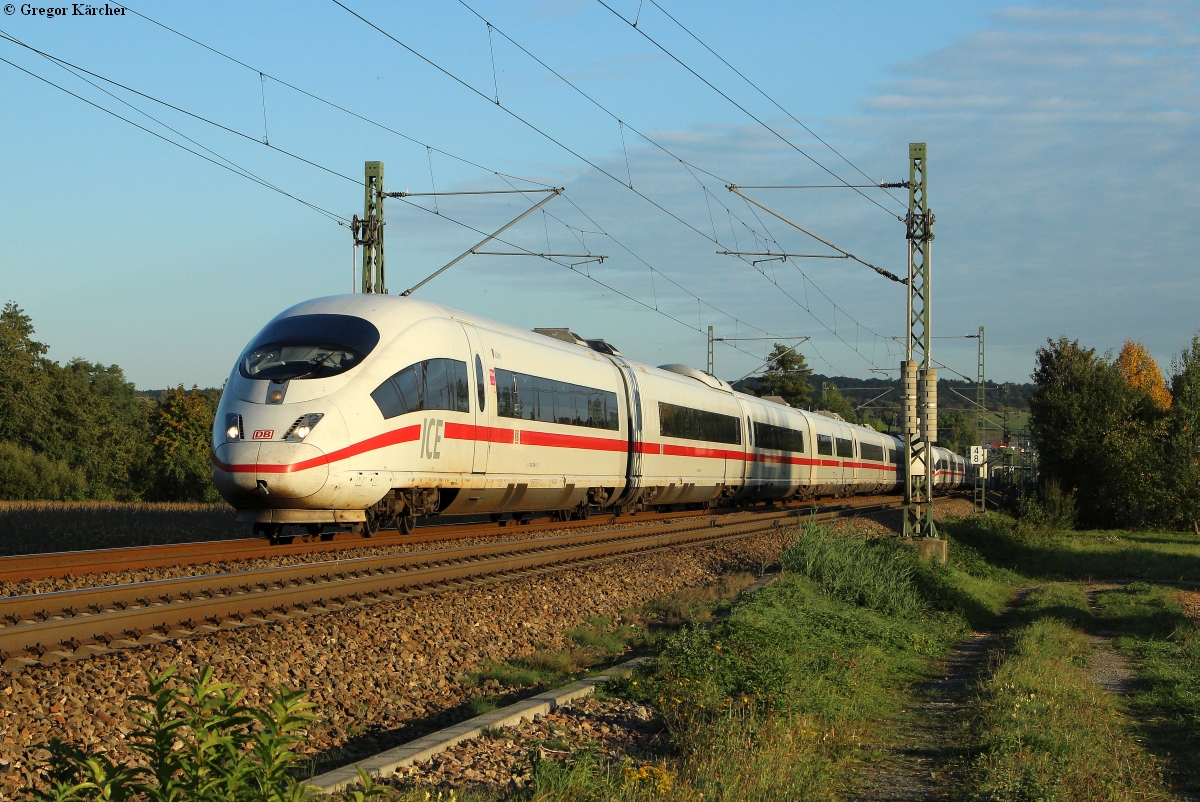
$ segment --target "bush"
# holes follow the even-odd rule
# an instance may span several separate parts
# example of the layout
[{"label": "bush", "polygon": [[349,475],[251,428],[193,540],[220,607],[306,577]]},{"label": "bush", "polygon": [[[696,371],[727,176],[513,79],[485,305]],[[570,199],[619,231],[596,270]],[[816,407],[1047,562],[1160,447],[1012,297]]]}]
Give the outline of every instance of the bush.
[{"label": "bush", "polygon": [[1017,519],[1022,522],[1025,532],[1036,531],[1041,534],[1057,531],[1074,529],[1076,521],[1075,492],[1064,492],[1058,482],[1048,479],[1041,484],[1035,494],[1019,494],[1016,505]]},{"label": "bush", "polygon": [[72,468],[65,462],[50,459],[29,449],[12,443],[0,442],[0,500],[51,500],[55,501],[80,500],[87,496],[87,481],[82,471]]},{"label": "bush", "polygon": [[[310,793],[295,777],[299,757],[293,750],[305,740],[305,727],[318,720],[305,698],[307,691],[290,691],[284,688],[269,689],[270,701],[263,707],[243,704],[244,690],[232,684],[216,682],[209,666],[185,689],[172,682],[173,666],[157,676],[149,675],[149,696],[134,696],[131,701],[142,706],[134,714],[139,724],[130,737],[132,749],[143,759],[144,766],[116,762],[101,754],[88,754],[55,738],[45,747],[52,755],[43,768],[46,783],[40,788],[28,789],[36,802],[90,802],[97,800],[164,802],[171,800],[226,800],[230,802],[299,802]],[[343,793],[342,798],[358,800],[385,795],[363,775],[364,791]]]}]

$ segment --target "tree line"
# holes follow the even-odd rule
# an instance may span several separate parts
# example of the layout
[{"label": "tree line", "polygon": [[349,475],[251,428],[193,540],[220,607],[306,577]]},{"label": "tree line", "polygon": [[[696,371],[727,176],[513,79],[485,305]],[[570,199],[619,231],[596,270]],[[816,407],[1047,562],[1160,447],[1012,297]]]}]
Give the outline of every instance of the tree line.
[{"label": "tree line", "polygon": [[220,499],[211,480],[210,433],[221,390],[185,390],[182,386],[152,395],[139,393],[119,367],[74,359],[62,365],[46,357],[48,346],[36,340],[32,319],[11,301],[0,312],[0,499],[158,501],[216,501]]},{"label": "tree line", "polygon": [[[900,431],[900,388],[898,379],[852,379],[845,377],[828,377],[814,373],[802,355],[782,344],[775,344],[762,374],[734,383],[735,389],[754,395],[782,397],[791,407],[836,413],[849,422],[870,426],[880,431],[896,434]],[[938,445],[966,456],[970,446],[978,443],[982,435],[976,426],[975,383],[939,377],[938,387],[939,427]],[[987,440],[999,439],[1003,413],[1027,410],[1029,397],[1037,390],[1035,384],[1006,384],[1002,387],[993,382],[986,385],[985,402],[988,423]],[[857,385],[844,393],[836,383]]]},{"label": "tree line", "polygon": [[1153,525],[1194,528],[1200,520],[1200,338],[1199,334],[1172,360],[1169,384],[1142,344],[1129,341],[1115,358],[1065,338],[1050,341],[1036,352],[1035,381],[1038,389],[1030,400],[1030,427],[1039,451],[1040,469],[1039,489],[1044,497],[1065,496],[1074,503],[1080,523],[1097,526]]}]

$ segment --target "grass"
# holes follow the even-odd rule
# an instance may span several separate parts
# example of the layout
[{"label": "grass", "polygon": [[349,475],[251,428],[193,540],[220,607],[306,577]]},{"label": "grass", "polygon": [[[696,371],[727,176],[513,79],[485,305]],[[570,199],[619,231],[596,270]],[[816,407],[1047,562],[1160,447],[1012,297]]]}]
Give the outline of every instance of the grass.
[{"label": "grass", "polygon": [[722,575],[715,584],[691,588],[685,588],[673,594],[660,596],[650,601],[640,610],[627,612],[624,617],[639,624],[652,636],[658,633],[671,632],[687,624],[711,622],[713,618],[729,610],[735,598],[757,578],[746,571]]},{"label": "grass", "polygon": [[[576,678],[594,668],[612,663],[615,658],[627,652],[632,646],[642,642],[642,632],[638,627],[627,623],[617,623],[613,617],[588,617],[584,624],[567,632],[566,637],[575,645],[566,649],[537,648],[529,655],[507,661],[485,661],[478,668],[459,677],[459,682],[469,686],[479,686],[492,679],[507,688],[542,688],[562,684]],[[478,713],[489,712],[499,706],[486,697],[471,700],[472,709]]]},{"label": "grass", "polygon": [[[1162,771],[1187,784],[1200,760],[1200,644],[1172,593],[1143,584],[1100,594],[1102,609],[1094,612],[1079,585],[1048,584],[1032,591],[1016,610],[1005,612],[1017,588],[1043,579],[1141,576],[1175,578],[1200,556],[1197,538],[1173,533],[1037,532],[996,514],[948,522],[949,562],[945,567],[923,563],[893,541],[847,538],[813,525],[796,532],[783,557],[784,577],[751,597],[711,606],[721,614],[703,624],[668,605],[659,605],[660,656],[627,679],[610,683],[606,692],[649,704],[661,712],[666,749],[622,765],[580,753],[570,761],[538,764],[533,785],[517,799],[711,800],[842,799],[863,792],[879,753],[872,743],[886,742],[915,700],[912,687],[930,674],[931,664],[971,629],[1007,628],[1003,648],[993,655],[962,735],[974,747],[961,769],[967,781],[957,794],[987,800],[1168,799]],[[1100,689],[1088,676],[1093,651],[1086,633],[1107,628],[1119,632],[1117,646],[1138,657],[1147,686],[1127,702]],[[1173,738],[1178,756],[1161,747]],[[668,620],[679,629],[665,635]]]},{"label": "grass", "polygon": [[0,502],[0,556],[22,554],[176,543],[250,537],[249,525],[236,523],[234,510],[226,504],[173,503],[73,502]]},{"label": "grass", "polygon": [[1172,785],[1178,790],[1200,792],[1200,635],[1195,624],[1184,614],[1178,589],[1134,583],[1123,588],[1097,593],[1099,625],[1115,633],[1115,646],[1135,660],[1141,681],[1130,699],[1130,707],[1141,723],[1141,731],[1151,749],[1163,758]]},{"label": "grass", "polygon": [[[838,537],[813,524],[796,533],[783,557],[784,574],[772,585],[731,605],[710,598],[700,605],[723,612],[705,625],[670,605],[656,604],[661,621],[676,620],[684,626],[660,639],[662,654],[626,679],[609,682],[605,692],[648,704],[660,712],[666,734],[664,753],[638,756],[631,763],[608,763],[583,753],[566,763],[538,764],[531,787],[520,799],[725,800],[840,799],[862,790],[880,739],[912,701],[911,686],[928,675],[933,661],[970,630],[972,616],[996,617],[1011,589],[1013,576],[986,566],[972,549],[951,544],[952,562],[945,568],[920,562],[912,551],[893,542]],[[982,591],[966,609],[959,604],[972,587]]]},{"label": "grass", "polygon": [[[461,683],[476,687],[491,679],[508,688],[544,688],[563,684],[599,667],[610,665],[634,652],[660,649],[664,639],[684,625],[709,622],[730,607],[733,598],[755,580],[752,574],[736,573],[723,576],[713,585],[694,588],[685,588],[673,594],[656,597],[640,609],[628,610],[616,617],[588,617],[584,624],[565,633],[572,646],[562,650],[539,645],[530,655],[505,661],[486,661],[474,670],[458,678]],[[485,706],[489,703],[476,698],[471,704]]]},{"label": "grass", "polygon": [[1033,590],[1016,616],[1022,623],[1006,638],[1003,650],[993,655],[995,666],[982,688],[973,712],[973,739],[979,752],[969,769],[969,785],[980,800],[1164,800],[1173,798],[1160,780],[1158,762],[1136,740],[1134,723],[1121,711],[1119,701],[1090,680],[1087,674],[1093,651],[1081,627],[1094,623],[1085,592],[1079,585],[1050,585]]},{"label": "grass", "polygon": [[1190,532],[1139,530],[1096,530],[1034,533],[1022,532],[1007,515],[993,512],[979,518],[960,519],[945,527],[954,538],[976,549],[989,564],[1011,570],[1027,578],[1070,580],[1129,579],[1174,581],[1179,580],[1200,581],[1200,538]]},{"label": "grass", "polygon": [[[487,712],[530,689],[563,682],[636,651],[657,654],[627,678],[608,683],[603,692],[654,707],[663,728],[654,751],[614,760],[594,749],[573,752],[563,760],[529,756],[534,780],[524,788],[500,794],[482,790],[455,793],[455,800],[603,800],[644,801],[842,799],[862,794],[874,781],[883,746],[898,741],[917,700],[916,685],[936,674],[936,662],[972,630],[1005,629],[957,739],[970,748],[959,769],[965,785],[948,790],[956,798],[990,800],[1169,799],[1167,780],[1175,791],[1200,787],[1200,639],[1176,589],[1142,581],[1094,592],[1062,579],[1195,577],[1200,560],[1200,537],[1160,532],[1056,532],[1033,529],[1002,515],[947,521],[949,564],[926,564],[894,540],[845,537],[811,523],[788,534],[780,579],[752,595],[738,595],[755,577],[733,574],[712,587],[684,590],[613,618],[591,618],[567,633],[563,648],[542,647],[519,659],[485,664],[461,681],[507,692],[471,701],[472,712]],[[1108,630],[1116,647],[1133,660],[1141,682],[1129,698],[1114,697],[1089,680],[1094,653],[1087,634]],[[1039,582],[1012,611],[1007,609],[1017,588]],[[398,798],[425,799],[424,790]]]}]

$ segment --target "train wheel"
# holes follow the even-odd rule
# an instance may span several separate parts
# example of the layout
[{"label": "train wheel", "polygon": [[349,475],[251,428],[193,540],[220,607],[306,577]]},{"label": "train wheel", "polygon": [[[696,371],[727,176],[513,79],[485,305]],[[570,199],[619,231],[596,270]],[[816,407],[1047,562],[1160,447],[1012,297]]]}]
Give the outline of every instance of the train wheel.
[{"label": "train wheel", "polygon": [[286,545],[291,544],[293,540],[293,536],[283,536],[283,530],[284,528],[282,524],[266,524],[269,532],[268,538],[271,545]]},{"label": "train wheel", "polygon": [[322,535],[322,526],[319,524],[308,524],[305,528],[308,536],[315,539],[320,539]]},{"label": "train wheel", "polygon": [[401,534],[406,535],[412,534],[415,528],[416,515],[399,515],[396,520],[397,528]]},{"label": "train wheel", "polygon": [[359,530],[361,535],[366,538],[373,538],[378,531],[379,527],[379,521],[372,515],[368,513],[364,522],[358,526],[360,526]]}]

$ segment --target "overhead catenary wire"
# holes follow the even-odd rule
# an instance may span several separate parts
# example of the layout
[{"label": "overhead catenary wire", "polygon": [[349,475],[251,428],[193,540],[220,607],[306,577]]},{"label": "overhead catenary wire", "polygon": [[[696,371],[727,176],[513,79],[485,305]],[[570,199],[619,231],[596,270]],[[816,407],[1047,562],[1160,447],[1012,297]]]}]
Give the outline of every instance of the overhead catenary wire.
[{"label": "overhead catenary wire", "polygon": [[[258,73],[274,81],[303,95],[358,119],[395,135],[405,140],[424,147],[429,151],[434,151],[463,163],[491,173],[502,178],[508,178],[545,187],[550,185],[544,183],[522,177],[509,174],[496,170],[485,167],[473,161],[433,146],[409,136],[390,127],[348,109],[316,94],[260,70],[242,61],[173,28],[149,17],[131,8],[130,12],[158,27],[184,39],[227,60],[253,72]],[[359,15],[347,8],[342,3],[336,3],[341,7],[375,29],[413,53],[461,84],[484,97],[484,96],[468,84],[450,73],[414,51],[388,34],[364,19]],[[500,107],[508,113],[559,146],[565,150],[619,183],[626,185],[621,181],[582,156],[546,134],[501,105]],[[703,235],[703,233],[656,202],[647,197],[643,194],[635,191],[642,198],[666,214],[679,222]],[[850,344],[843,339],[837,336],[836,331],[831,329],[812,312],[812,310],[801,305],[810,316],[832,333],[848,347],[854,348]],[[722,180],[708,171],[695,165],[690,164],[687,160],[679,159],[680,163],[687,168],[693,168],[713,177]],[[660,145],[631,127],[634,132],[661,148]],[[732,211],[717,198],[719,204],[732,216]],[[709,197],[716,198],[705,186],[706,202]],[[528,54],[528,51],[513,41],[513,43]],[[642,261],[638,256],[631,251],[628,251],[636,258]],[[709,240],[720,244],[716,237]],[[492,26],[501,36],[505,34]],[[792,301],[796,300],[785,292]],[[558,76],[565,81],[567,80],[561,76]],[[531,58],[537,58],[529,54]],[[507,37],[511,43],[511,38]],[[593,100],[589,96],[588,100]],[[629,127],[626,123],[624,127]],[[743,221],[741,225],[746,225]],[[660,270],[659,275],[663,275]],[[860,352],[859,356],[864,356]],[[811,279],[805,279],[811,282]],[[664,152],[669,152],[664,149]],[[825,361],[822,356],[822,361]]]},{"label": "overhead catenary wire", "polygon": [[122,6],[130,13],[154,25],[250,71],[264,76],[270,80],[320,103],[394,135],[411,143],[431,150],[459,162],[495,175],[546,187],[550,184],[494,170],[466,158],[433,146],[327,99],[250,65],[232,56],[133,9],[127,6]]},{"label": "overhead catenary wire", "polygon": [[[842,178],[787,138],[781,134],[760,118],[717,87],[640,28],[635,26],[603,0],[596,0],[616,17],[624,22],[662,52],[711,89],[729,102],[781,141],[831,176],[844,184],[849,184]],[[891,216],[897,216],[877,201],[859,190],[855,189],[862,197]]]},{"label": "overhead catenary wire", "polygon": [[[315,210],[340,223],[350,222],[341,216],[303,200],[269,183],[221,156],[210,149],[182,134],[156,118],[133,106],[90,81],[86,81],[95,88],[148,118],[199,147],[211,153],[218,158],[233,166],[232,168],[208,158],[161,135],[108,110],[90,101],[12,63],[4,60],[8,64],[41,80],[91,105],[168,142],[196,155],[246,178],[295,200]],[[88,80],[72,71],[76,69],[112,85],[191,117],[258,143],[256,139],[216,122],[195,114],[166,102],[95,73],[28,46],[9,36],[9,41],[31,50],[83,80]],[[407,193],[389,193],[393,196],[409,196],[430,194],[437,195],[499,194],[505,194],[550,191],[554,190],[525,189],[527,190],[507,190],[480,192]],[[273,149],[337,176],[357,185],[361,182],[291,153],[282,149],[270,145]],[[619,294],[631,300],[637,300],[625,293],[622,293],[614,288],[589,276],[585,276],[590,279],[610,290]],[[656,308],[655,311],[671,319],[676,320],[673,316],[667,315]],[[492,170],[496,174],[503,177],[507,175]],[[706,302],[702,302],[716,310],[717,308]],[[642,305],[651,308],[642,302],[638,301]],[[564,265],[570,268],[575,269],[570,265]]]},{"label": "overhead catenary wire", "polygon": [[279,193],[329,218],[340,225],[350,224],[349,219],[309,202],[246,172],[191,149],[182,144],[162,135],[69,90],[0,56],[0,61],[81,101],[97,109],[164,141],[232,173]]},{"label": "overhead catenary wire", "polygon": [[99,74],[33,47],[0,30],[0,38],[29,50],[50,60],[93,77],[150,101],[161,105],[192,118],[258,144],[335,176],[356,184],[362,184],[359,180],[290,152],[208,118],[182,108]]},{"label": "overhead catenary wire", "polygon": [[[194,139],[108,90],[61,61],[40,53],[46,60],[133,111],[208,153],[235,169],[236,172],[244,173],[246,177],[271,189],[282,192],[280,188]],[[23,44],[8,34],[0,29],[0,37],[16,44]],[[336,217],[332,218],[341,225],[344,218]]]},{"label": "overhead catenary wire", "polygon": [[[493,237],[493,241],[541,258],[568,269],[602,287],[648,310],[663,316],[682,326],[701,334],[707,334],[701,328],[692,325],[675,316],[656,308],[633,296],[587,273],[547,255],[541,255],[521,246],[498,237]],[[439,217],[459,226],[486,236],[487,232],[442,213]],[[435,214],[432,210],[403,198],[398,198],[401,202],[429,214]],[[723,343],[727,346],[757,359],[756,355],[729,343]]]},{"label": "overhead catenary wire", "polygon": [[[513,119],[557,146],[598,172],[629,190],[665,214],[706,239],[720,246],[720,242],[710,237],[701,230],[640,191],[628,185],[610,172],[504,105],[496,103],[480,90],[424,55],[338,0],[330,0],[336,5],[403,49],[477,96],[500,109]],[[821,320],[809,308],[802,304],[775,280],[755,268],[758,272],[769,280],[787,297],[803,309],[828,331],[865,361],[874,366],[873,362]],[[558,74],[530,53],[529,55],[556,75]],[[493,24],[491,28],[505,37],[505,33]],[[527,50],[506,36],[508,40],[528,54]],[[476,13],[482,21],[488,21]]]},{"label": "overhead catenary wire", "polygon": [[[209,124],[214,125],[232,133],[238,134],[240,136],[253,140],[256,142],[258,141],[252,137],[247,137],[247,134],[232,130],[232,128],[228,128],[227,126],[223,126],[214,121],[202,117],[204,116],[196,115],[186,111],[188,110],[176,107],[172,104],[157,100],[157,98],[144,94],[144,92],[138,92],[137,90],[133,90],[127,86],[118,83],[108,79],[100,76],[95,76],[107,82],[117,86],[128,91],[132,91],[133,93],[146,98],[149,100],[160,103],[181,113],[187,114],[197,119],[202,121],[209,122]],[[354,183],[359,185],[359,181],[351,178],[349,176],[338,173],[334,170],[330,170],[329,168],[325,168],[321,166],[315,162],[308,161],[301,157],[295,155],[281,149],[271,148],[274,149],[279,150],[285,154],[297,158],[301,161],[312,164],[312,166],[317,167],[333,174],[339,176],[345,180],[356,182]],[[200,47],[204,47],[206,49],[212,49],[204,44],[191,39],[192,38],[180,33],[179,31],[175,31],[172,29],[168,29],[167,26],[164,26],[159,23],[154,23],[161,26],[163,28],[175,32],[175,34],[186,38],[191,41],[196,42]],[[462,160],[462,158],[451,154],[446,154],[446,151],[438,149],[434,149],[429,145],[425,145],[427,149],[436,150],[452,157],[457,158],[457,160],[463,161],[467,163],[472,163],[475,167],[481,167],[473,162],[469,162],[469,160]],[[517,180],[526,180],[528,179],[523,179],[518,176],[513,176],[499,172],[499,170],[489,170],[487,171],[498,175],[507,176],[510,178]],[[306,92],[305,90],[301,90],[283,82],[278,82],[278,79],[273,78],[271,79],[277,80],[278,83],[284,83],[284,85],[288,85],[297,91],[299,91],[306,95],[311,96],[310,92]],[[702,302],[716,311],[720,311],[719,309],[711,304],[707,303],[707,301],[703,301],[700,299]],[[661,271],[658,271],[659,275],[667,277],[668,281],[672,281],[668,277],[661,273]],[[409,139],[409,138],[397,132],[393,132],[400,136]],[[340,216],[334,215],[335,219],[342,220]],[[288,197],[295,197],[285,192],[283,193],[288,195]],[[677,288],[679,286],[677,282],[671,282],[676,284]],[[264,182],[263,182],[264,186],[270,186]],[[241,65],[246,66],[252,70],[252,67],[248,67],[248,65]],[[155,20],[149,20],[149,22],[155,22]],[[48,58],[53,58],[53,56],[48,56]],[[237,59],[229,59],[235,61]],[[318,209],[317,207],[313,207],[314,209]],[[140,13],[139,16],[143,16]],[[230,58],[227,55],[226,58]],[[90,74],[96,74],[95,72]],[[276,188],[275,186],[270,188]],[[311,203],[306,205],[312,205]],[[534,181],[528,181],[531,182],[536,182]],[[359,116],[358,114],[354,116]],[[177,142],[173,144],[178,144]],[[485,167],[481,169],[486,169]],[[632,256],[632,252],[630,251],[630,252]],[[265,73],[263,73],[265,77]],[[216,52],[216,50],[213,51]],[[238,63],[241,64],[241,62]],[[320,100],[320,98],[317,99]],[[299,199],[300,198],[294,198]],[[629,250],[625,249],[627,251]]]},{"label": "overhead catenary wire", "polygon": [[860,175],[873,183],[869,185],[853,186],[845,183],[835,186],[857,188],[881,188],[894,200],[904,205],[900,200],[886,191],[887,187],[873,179],[829,143],[790,112],[700,38],[675,17],[668,12],[655,0],[650,0],[654,6],[689,36],[720,61],[788,117],[840,158]]}]

